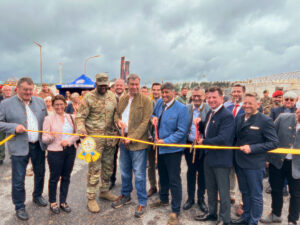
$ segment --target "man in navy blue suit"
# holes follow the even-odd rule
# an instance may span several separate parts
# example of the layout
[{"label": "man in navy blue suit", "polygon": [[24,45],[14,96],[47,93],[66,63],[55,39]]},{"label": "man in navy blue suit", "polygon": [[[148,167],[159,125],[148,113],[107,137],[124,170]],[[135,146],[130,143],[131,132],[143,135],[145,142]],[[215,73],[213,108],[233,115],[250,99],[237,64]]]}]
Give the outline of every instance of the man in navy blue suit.
[{"label": "man in navy blue suit", "polygon": [[[217,150],[214,149],[210,150],[205,150],[204,167],[205,180],[208,196],[208,204],[209,210],[208,214],[196,216],[195,220],[200,221],[219,221],[215,224],[219,225],[223,224],[226,225],[230,223],[230,211],[231,206],[230,201],[230,186],[229,175],[230,171],[233,166],[233,155],[232,150]],[[218,87],[211,87],[208,91],[208,96],[207,100],[209,105],[211,108],[206,117],[205,122],[202,121],[199,128],[202,134],[204,134],[204,139],[200,139],[199,144],[225,146],[232,146],[234,134],[234,118],[231,112],[223,106],[223,91]],[[220,206],[219,219],[217,215],[218,207],[218,192],[220,196]]]},{"label": "man in navy blue suit", "polygon": [[[239,115],[240,115],[244,114],[243,105],[243,99],[246,91],[246,87],[243,85],[239,84],[235,84],[232,89],[231,96],[232,94],[232,104],[226,107],[228,110],[232,112],[235,118]],[[235,202],[236,179],[236,174],[234,168],[232,168],[230,172],[230,189],[231,203],[234,204]],[[237,209],[236,214],[240,216],[242,213],[242,203],[240,203]]]},{"label": "man in navy blue suit", "polygon": [[242,224],[257,225],[263,211],[263,198],[262,194],[263,188],[263,180],[265,172],[265,167],[267,151],[277,148],[278,144],[278,139],[272,119],[258,111],[258,103],[259,101],[256,93],[246,93],[243,106],[245,114],[238,116],[235,127],[235,145],[240,146],[240,150],[235,151],[235,166],[239,184],[239,188],[242,194],[243,206],[243,213],[241,218],[232,221],[232,224]]},{"label": "man in navy blue suit", "polygon": [[[173,83],[167,82],[161,85],[161,94],[162,98],[158,100],[153,112],[152,124],[158,126],[158,131],[157,144],[185,144],[188,130],[189,119],[188,110],[186,106],[174,99],[175,93],[175,89]],[[181,171],[181,159],[184,148],[170,147],[159,147],[158,160],[158,167],[160,187],[160,198],[149,206],[152,208],[160,207],[169,205],[169,190],[170,190],[172,198],[171,204],[172,212],[169,217],[168,224],[179,224],[179,216],[182,198],[182,189],[180,173]]]}]

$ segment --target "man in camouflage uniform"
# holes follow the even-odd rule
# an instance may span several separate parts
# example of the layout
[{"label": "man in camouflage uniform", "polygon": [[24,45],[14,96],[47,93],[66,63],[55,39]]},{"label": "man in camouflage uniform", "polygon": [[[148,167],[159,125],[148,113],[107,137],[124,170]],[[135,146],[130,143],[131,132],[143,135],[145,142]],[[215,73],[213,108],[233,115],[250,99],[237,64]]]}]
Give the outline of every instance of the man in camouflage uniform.
[{"label": "man in camouflage uniform", "polygon": [[269,116],[271,112],[272,104],[272,99],[273,98],[269,97],[269,92],[268,90],[264,90],[263,93],[264,97],[262,98],[261,99],[261,103],[263,110],[263,112],[264,114]]},{"label": "man in camouflage uniform", "polygon": [[[108,85],[109,83],[107,74],[96,74],[96,89],[86,94],[82,100],[77,113],[76,116],[77,133],[88,135],[115,135],[117,134],[114,122],[114,116],[117,104],[115,95],[110,91],[108,91]],[[98,190],[99,184],[99,180],[101,177],[100,193],[99,198],[105,199],[111,201],[115,201],[118,197],[109,192],[109,183],[113,170],[113,165],[115,149],[115,146],[118,140],[116,139],[109,139],[95,138],[96,146],[95,150],[101,154],[99,159],[97,161],[89,163],[88,168],[87,191],[87,204],[89,211],[96,213],[100,211],[99,205],[96,200],[96,193]]]},{"label": "man in camouflage uniform", "polygon": [[181,95],[176,98],[176,100],[180,102],[185,105],[188,105],[189,103],[189,99],[187,97],[188,90],[187,87],[183,86],[185,87],[182,87],[181,91]]}]

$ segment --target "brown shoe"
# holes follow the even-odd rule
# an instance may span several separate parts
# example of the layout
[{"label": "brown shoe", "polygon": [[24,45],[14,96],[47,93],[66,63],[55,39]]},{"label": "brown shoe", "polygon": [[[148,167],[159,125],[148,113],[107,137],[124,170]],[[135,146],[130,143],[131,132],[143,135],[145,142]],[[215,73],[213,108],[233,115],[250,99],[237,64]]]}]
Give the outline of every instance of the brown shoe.
[{"label": "brown shoe", "polygon": [[243,212],[243,205],[244,204],[240,203],[237,208],[236,210],[236,214],[238,217],[242,216]]},{"label": "brown shoe", "polygon": [[154,194],[157,193],[157,188],[155,187],[151,187],[153,188],[150,188],[147,194],[148,197],[150,197]]},{"label": "brown shoe", "polygon": [[168,221],[168,225],[179,225],[179,219],[177,214],[175,213],[171,213],[169,218]]},{"label": "brown shoe", "polygon": [[150,204],[150,208],[156,208],[166,206],[170,205],[169,204],[169,202],[163,202],[159,199],[156,200]]},{"label": "brown shoe", "polygon": [[93,213],[97,213],[100,212],[100,208],[96,200],[97,199],[88,199],[87,204],[88,210]]},{"label": "brown shoe", "polygon": [[104,199],[112,202],[116,201],[118,198],[119,197],[113,194],[109,191],[104,191],[106,192],[100,192],[99,197],[100,199]]}]

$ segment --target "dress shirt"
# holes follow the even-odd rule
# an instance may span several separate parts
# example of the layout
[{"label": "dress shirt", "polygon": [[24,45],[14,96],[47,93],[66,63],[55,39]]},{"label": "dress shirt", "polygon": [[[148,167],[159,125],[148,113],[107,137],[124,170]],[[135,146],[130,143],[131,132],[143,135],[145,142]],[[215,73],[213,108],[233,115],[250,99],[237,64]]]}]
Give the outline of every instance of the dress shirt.
[{"label": "dress shirt", "polygon": [[215,109],[212,109],[212,112],[211,112],[207,123],[205,129],[205,135],[206,137],[207,129],[208,127],[210,122],[213,115],[214,114],[218,112],[223,106],[223,104],[220,105],[220,106]]},{"label": "dress shirt", "polygon": [[122,122],[126,124],[125,131],[125,133],[128,133],[129,117],[130,112],[130,108],[133,98],[131,97],[129,97],[129,101],[127,106],[124,111],[122,115]]},{"label": "dress shirt", "polygon": [[166,106],[164,110],[165,111],[172,105],[175,100],[174,97],[170,102],[166,103],[165,102]]},{"label": "dress shirt", "polygon": [[196,131],[196,127],[194,123],[193,122],[194,119],[198,117],[199,117],[201,109],[204,107],[204,104],[202,103],[199,108],[196,108],[193,104],[193,116],[191,129],[189,134],[188,139],[191,143],[192,142],[195,140]]},{"label": "dress shirt", "polygon": [[[71,125],[66,117],[66,113],[64,116],[64,123],[62,128],[62,132],[65,133],[73,133],[73,129],[72,125]],[[68,140],[71,136],[72,135],[62,134],[62,140]]]},{"label": "dress shirt", "polygon": [[[287,154],[286,157],[286,159],[291,160],[292,160],[293,156],[292,154]],[[296,134],[300,128],[300,124],[298,123],[297,122],[296,129]],[[293,148],[293,147],[294,146],[290,147]]]},{"label": "dress shirt", "polygon": [[238,105],[236,109],[236,112],[234,116],[236,117],[237,116],[240,109],[242,108],[243,102],[238,103],[234,104],[233,112],[236,104],[237,105]]},{"label": "dress shirt", "polygon": [[[30,108],[29,105],[24,103],[25,105],[26,112],[27,116],[27,129],[30,130],[38,130],[38,122],[36,117]],[[38,141],[39,133],[35,132],[28,132],[28,141],[34,143]]]}]

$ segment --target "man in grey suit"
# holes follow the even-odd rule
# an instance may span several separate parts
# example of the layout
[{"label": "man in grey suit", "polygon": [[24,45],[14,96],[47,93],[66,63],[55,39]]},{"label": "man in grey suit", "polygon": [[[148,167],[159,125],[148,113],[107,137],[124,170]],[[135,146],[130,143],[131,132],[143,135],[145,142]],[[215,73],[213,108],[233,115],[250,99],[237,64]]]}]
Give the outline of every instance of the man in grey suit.
[{"label": "man in grey suit", "polygon": [[43,122],[47,112],[45,104],[41,98],[33,96],[34,84],[31,78],[27,77],[22,77],[17,84],[17,95],[2,101],[0,105],[0,132],[4,132],[8,136],[12,134],[16,134],[11,140],[7,142],[7,146],[12,158],[12,200],[15,206],[16,214],[19,219],[28,221],[29,217],[25,209],[25,189],[24,185],[26,170],[26,168],[29,158],[31,158],[34,174],[34,181],[33,202],[40,206],[47,206],[47,202],[42,196],[44,182],[45,166],[45,147],[42,143],[41,134],[33,132],[26,132],[26,130],[42,130]]},{"label": "man in grey suit", "polygon": [[[198,150],[194,149],[195,153],[190,151],[190,148],[186,148],[184,152],[185,157],[188,168],[187,175],[187,186],[188,198],[186,202],[183,207],[184,210],[188,210],[193,206],[195,198],[195,193],[196,181],[197,179],[197,194],[198,204],[201,211],[207,214],[207,207],[204,200],[205,189],[204,166],[203,168],[204,162],[204,150]],[[206,116],[210,109],[209,105],[203,102],[204,92],[200,87],[194,87],[192,93],[192,103],[187,106],[189,114],[189,127],[188,125],[189,130],[187,140],[187,144],[193,144],[196,138],[196,128],[195,124],[199,123],[200,120],[205,121]],[[193,163],[193,157],[195,161]]]},{"label": "man in grey suit", "polygon": [[[300,155],[282,154],[268,154],[268,160],[270,163],[269,168],[270,184],[272,189],[271,193],[272,199],[272,211],[269,215],[259,221],[263,223],[282,223],[281,216],[283,202],[283,192],[284,180],[287,179],[289,187],[290,197],[289,211],[288,220],[288,224],[291,225],[297,224],[297,220],[299,219],[300,195]],[[279,148],[293,148],[300,149],[300,109],[299,107],[295,113],[284,113],[279,115],[275,122],[275,126],[279,140]]]}]

